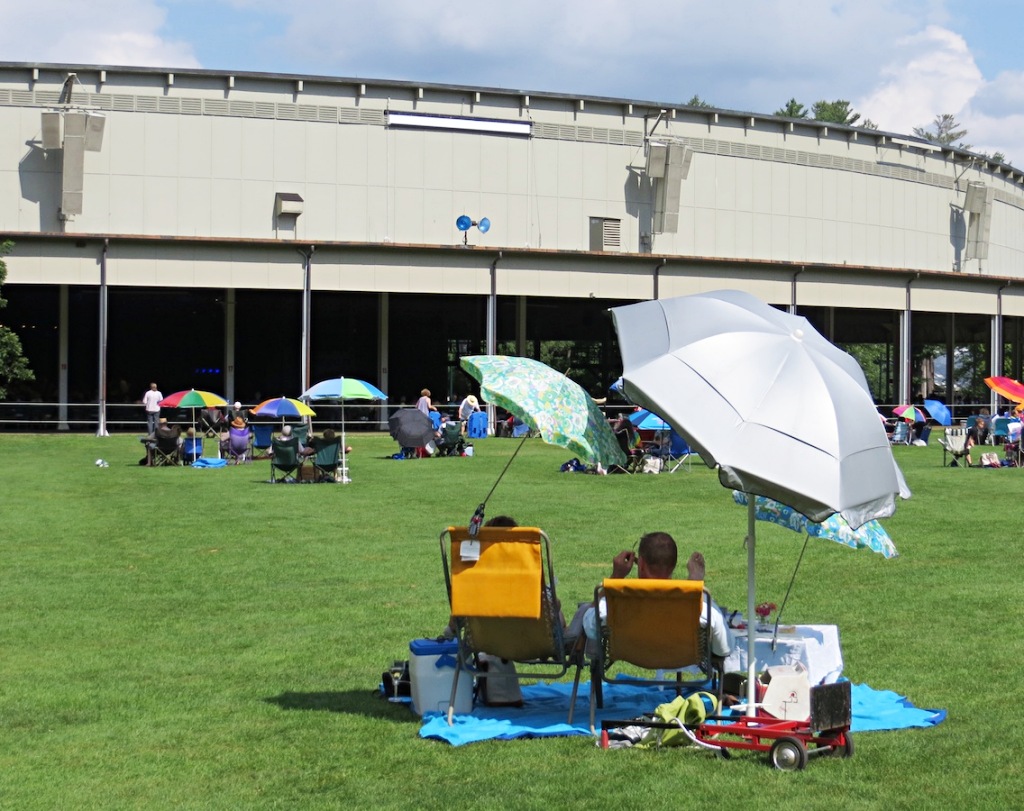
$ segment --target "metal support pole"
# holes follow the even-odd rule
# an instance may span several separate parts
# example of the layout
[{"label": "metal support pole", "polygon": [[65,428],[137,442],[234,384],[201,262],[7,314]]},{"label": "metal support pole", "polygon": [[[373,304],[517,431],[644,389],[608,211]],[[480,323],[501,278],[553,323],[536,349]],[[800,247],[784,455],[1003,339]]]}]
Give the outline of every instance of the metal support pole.
[{"label": "metal support pole", "polygon": [[108,436],[106,411],[107,401],[107,357],[108,311],[107,266],[107,255],[109,247],[109,240],[105,238],[100,256],[99,316],[98,379],[98,421],[97,436],[102,437]]},{"label": "metal support pole", "polygon": [[224,363],[225,375],[224,380],[227,401],[232,404],[238,399],[235,395],[236,322],[236,289],[226,287],[224,305],[224,340],[225,352]]},{"label": "metal support pole", "polygon": [[[497,353],[497,265],[503,257],[503,253],[499,251],[490,266],[489,279],[490,287],[486,307],[486,340],[487,354],[493,355]],[[489,402],[486,406],[488,433],[493,436],[496,432],[495,415],[495,405]]]},{"label": "metal support pole", "polygon": [[315,246],[310,244],[308,253],[299,250],[304,259],[304,274],[302,300],[302,330],[300,354],[300,371],[299,392],[306,391],[310,385],[311,309],[311,274],[312,258],[315,251]]},{"label": "metal support pole", "polygon": [[63,431],[69,430],[68,415],[68,404],[69,388],[68,384],[69,360],[69,289],[67,283],[59,286],[59,296],[58,371],[58,430]]}]

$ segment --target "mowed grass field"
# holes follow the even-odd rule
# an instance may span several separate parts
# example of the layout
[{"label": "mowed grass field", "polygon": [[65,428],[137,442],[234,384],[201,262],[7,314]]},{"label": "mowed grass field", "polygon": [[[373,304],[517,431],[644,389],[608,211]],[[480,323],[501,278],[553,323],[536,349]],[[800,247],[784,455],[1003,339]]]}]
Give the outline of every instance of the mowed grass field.
[{"label": "mowed grass field", "polygon": [[[602,751],[585,738],[490,742],[458,748],[419,738],[417,717],[374,696],[381,672],[393,659],[407,657],[409,640],[439,634],[448,618],[437,536],[445,525],[465,523],[496,482],[519,441],[477,440],[474,458],[393,461],[394,441],[373,433],[352,435],[351,485],[268,485],[268,462],[211,470],[138,467],[141,448],[135,436],[106,436],[0,435],[0,533],[0,809],[520,808],[674,808],[697,804],[726,809],[941,808],[1006,809],[1022,806],[1021,662],[1024,658],[1021,516],[1024,470],[943,469],[941,447],[898,447],[895,453],[915,494],[885,523],[902,555],[894,560],[812,539],[783,620],[838,624],[849,679],[905,694],[919,707],[947,709],[948,720],[933,729],[860,734],[852,760],[816,759],[801,773],[776,773],[761,755],[740,753],[728,762],[696,750]],[[652,529],[672,532],[683,556],[698,548],[708,559],[708,587],[724,606],[745,605],[745,512],[702,464],[674,475],[601,477],[558,472],[570,453],[529,439],[495,489],[487,514],[507,513],[549,532],[562,601],[585,600],[608,570],[612,556]],[[780,604],[804,539],[786,529],[758,524],[758,599]]]}]

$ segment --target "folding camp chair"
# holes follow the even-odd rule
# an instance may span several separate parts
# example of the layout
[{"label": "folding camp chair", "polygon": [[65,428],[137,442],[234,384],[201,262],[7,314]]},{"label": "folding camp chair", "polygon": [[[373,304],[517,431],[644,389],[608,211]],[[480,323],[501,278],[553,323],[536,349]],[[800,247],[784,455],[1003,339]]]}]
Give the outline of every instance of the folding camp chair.
[{"label": "folding camp chair", "polygon": [[908,444],[910,440],[910,431],[908,423],[901,419],[895,424],[893,432],[890,438],[890,444]]},{"label": "folding camp chair", "polygon": [[465,442],[461,432],[461,426],[459,422],[453,421],[449,421],[443,425],[440,437],[435,440],[439,456],[461,456],[465,448]]},{"label": "folding camp chair", "polygon": [[178,443],[178,436],[170,433],[162,435],[159,428],[155,436],[155,443],[152,447],[151,462],[153,466],[181,465],[180,447]]},{"label": "folding camp chair", "polygon": [[528,667],[518,677],[557,680],[573,666],[577,668],[567,719],[571,723],[583,662],[583,637],[567,642],[557,596],[548,535],[538,528],[483,526],[474,538],[467,527],[450,527],[440,534],[440,544],[446,584],[459,646],[447,722],[452,723],[460,671],[467,670],[474,673],[478,680],[488,678],[488,672],[477,667],[475,660],[476,654],[485,653]]},{"label": "folding camp chair", "polygon": [[340,462],[340,451],[341,443],[339,437],[332,440],[314,440],[315,455],[311,457],[314,468],[314,482],[335,482],[337,478],[337,472]]},{"label": "folding camp chair", "polygon": [[993,429],[990,435],[991,441],[996,445],[1001,444],[1007,440],[1010,420],[1004,417],[998,417],[993,420]]},{"label": "folding camp chair", "polygon": [[299,477],[298,471],[302,463],[302,459],[299,455],[299,444],[296,437],[292,436],[287,438],[276,438],[272,439],[271,474],[270,483],[278,482],[277,474],[279,470],[281,474],[281,481],[287,481],[290,476],[297,481]]},{"label": "folding camp chair", "polygon": [[669,459],[667,460],[666,469],[668,473],[673,473],[681,468],[687,471],[692,470],[692,452],[686,440],[679,434],[673,430],[670,433]]},{"label": "folding camp chair", "polygon": [[471,413],[467,422],[467,434],[468,438],[473,439],[486,438],[488,434],[488,426],[487,413],[480,411]]},{"label": "folding camp chair", "polygon": [[228,426],[223,413],[219,408],[213,407],[201,409],[200,417],[201,428],[205,436],[209,438],[218,438],[221,431],[222,431]]},{"label": "folding camp chair", "polygon": [[[710,637],[712,602],[701,580],[629,579],[606,579],[595,589],[594,606],[599,616],[606,605],[606,615],[601,623],[601,639],[591,663],[590,726],[594,732],[596,708],[603,705],[603,685],[605,681],[631,684],[673,686],[680,694],[683,688],[705,689],[709,687],[716,692],[720,703],[722,695],[722,660],[712,655]],[[616,662],[626,663],[642,669],[667,671],[662,675],[672,677],[647,679],[620,674],[610,678],[609,672]],[[693,667],[699,670],[699,680],[684,680],[681,671]]]},{"label": "folding camp chair", "polygon": [[953,461],[960,465],[959,460],[967,456],[966,444],[967,436],[967,428],[946,428],[944,436],[938,440],[943,448],[943,467],[947,464],[946,459],[948,453]]},{"label": "folding camp chair", "polygon": [[252,459],[264,459],[269,458],[269,452],[272,446],[272,441],[274,425],[270,424],[254,424],[250,426],[252,433]]},{"label": "folding camp chair", "polygon": [[186,436],[183,440],[181,447],[182,464],[190,465],[203,456],[203,437],[196,437]]},{"label": "folding camp chair", "polygon": [[252,434],[248,428],[237,428],[231,427],[229,432],[226,450],[226,454],[232,458],[236,464],[245,462],[250,456],[251,452]]}]

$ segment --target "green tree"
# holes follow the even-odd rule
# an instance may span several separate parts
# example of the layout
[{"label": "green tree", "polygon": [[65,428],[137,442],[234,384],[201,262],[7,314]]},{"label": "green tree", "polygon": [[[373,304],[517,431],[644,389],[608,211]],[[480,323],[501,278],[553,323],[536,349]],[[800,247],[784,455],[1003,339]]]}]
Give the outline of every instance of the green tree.
[{"label": "green tree", "polygon": [[848,101],[844,100],[827,101],[819,100],[812,105],[812,112],[814,120],[852,126],[861,118],[860,114],[853,112]]},{"label": "green tree", "polygon": [[709,108],[713,106],[713,105],[705,101],[699,97],[696,93],[690,100],[686,102],[686,106],[693,107]]},{"label": "green tree", "polygon": [[805,119],[809,118],[809,114],[806,108],[794,98],[791,98],[785,106],[775,111],[774,115],[779,116],[796,119]]},{"label": "green tree", "polygon": [[[25,381],[34,379],[34,375],[23,355],[21,343],[17,335],[7,327],[0,323],[0,400],[7,398],[7,384],[13,381]],[[13,242],[7,240],[0,243],[0,288],[6,280],[7,272],[6,262],[2,259],[13,249]],[[0,296],[0,309],[6,307],[7,301]]]},{"label": "green tree", "polygon": [[955,141],[957,147],[967,150],[971,149],[971,145],[963,143],[961,139],[967,135],[967,129],[961,129],[953,114],[936,115],[930,129],[918,127],[913,128],[914,135],[942,145],[953,145]]}]

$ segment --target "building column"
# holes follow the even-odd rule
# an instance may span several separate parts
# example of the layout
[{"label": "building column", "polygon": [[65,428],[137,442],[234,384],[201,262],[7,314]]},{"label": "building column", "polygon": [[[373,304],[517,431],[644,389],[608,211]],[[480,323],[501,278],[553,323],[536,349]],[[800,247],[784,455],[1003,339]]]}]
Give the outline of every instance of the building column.
[{"label": "building column", "polygon": [[67,284],[60,284],[59,290],[58,365],[58,430],[63,431],[69,430],[68,417],[68,407],[69,389],[68,385],[69,341],[69,289]]},{"label": "building column", "polygon": [[236,290],[228,287],[225,291],[224,318],[224,345],[225,349],[224,362],[225,376],[224,381],[226,398],[231,405],[236,401],[235,390],[236,335]]},{"label": "building column", "polygon": [[[378,386],[384,393],[389,392],[389,293],[383,292],[378,295],[377,357],[378,371]],[[379,418],[378,427],[383,430],[387,430],[387,421],[383,404],[378,412]]]}]

